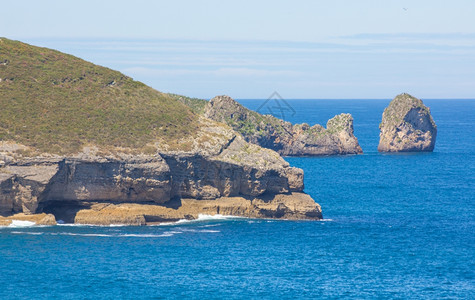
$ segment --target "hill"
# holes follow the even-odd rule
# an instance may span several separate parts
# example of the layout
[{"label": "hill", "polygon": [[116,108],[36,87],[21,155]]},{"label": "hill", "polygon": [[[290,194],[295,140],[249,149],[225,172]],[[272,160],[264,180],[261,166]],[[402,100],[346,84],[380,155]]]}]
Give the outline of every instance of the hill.
[{"label": "hill", "polygon": [[197,218],[201,214],[222,214],[248,217],[298,219],[321,219],[321,210],[311,197],[303,192],[303,170],[292,167],[274,151],[250,144],[228,126],[202,116],[205,102],[197,99],[159,92],[120,73],[54,50],[32,46],[0,37],[0,226],[9,224],[14,220],[27,220],[50,225],[59,220],[72,223],[104,225],[117,224],[140,225]]},{"label": "hill", "polygon": [[146,151],[159,141],[178,146],[178,140],[184,136],[193,136],[200,129],[199,117],[173,96],[159,92],[116,71],[87,62],[79,58],[50,49],[34,46],[0,37],[0,140],[11,141],[30,147],[35,151],[62,154],[79,152],[84,146],[93,145],[105,150],[117,148],[129,148],[140,151]]}]

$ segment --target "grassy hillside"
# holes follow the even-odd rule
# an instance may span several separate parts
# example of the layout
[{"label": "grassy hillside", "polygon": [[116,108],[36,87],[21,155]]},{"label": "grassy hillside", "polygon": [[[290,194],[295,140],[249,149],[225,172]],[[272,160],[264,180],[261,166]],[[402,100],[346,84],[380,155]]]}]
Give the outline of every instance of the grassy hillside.
[{"label": "grassy hillside", "polygon": [[194,112],[198,114],[203,114],[205,109],[205,107],[208,102],[207,100],[197,98],[193,98],[175,94],[169,93],[167,95],[181,102],[187,106]]},{"label": "grassy hillside", "polygon": [[198,116],[175,97],[161,93],[116,71],[93,64],[72,56],[50,49],[37,47],[0,37],[0,141],[11,140],[37,149],[43,152],[66,154],[80,151],[84,145],[96,145],[102,148],[122,147],[140,149],[158,140],[175,141],[184,136],[194,135],[199,127]]}]

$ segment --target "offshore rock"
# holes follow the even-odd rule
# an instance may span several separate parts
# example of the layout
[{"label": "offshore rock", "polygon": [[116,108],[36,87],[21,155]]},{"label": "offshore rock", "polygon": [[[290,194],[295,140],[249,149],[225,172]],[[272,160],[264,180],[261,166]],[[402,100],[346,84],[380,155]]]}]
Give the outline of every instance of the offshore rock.
[{"label": "offshore rock", "polygon": [[435,145],[437,133],[437,127],[431,115],[429,108],[424,105],[422,101],[408,94],[404,93],[397,96],[391,101],[389,105],[384,111],[382,117],[382,121],[380,125],[380,141],[378,147],[378,151],[383,152],[429,152],[433,151]]},{"label": "offshore rock", "polygon": [[307,156],[328,155],[359,154],[363,152],[354,134],[353,125],[353,117],[349,114],[341,114],[336,116],[328,121],[326,130],[323,126],[317,124],[313,126],[306,124],[301,124],[293,125],[289,122],[276,118],[270,115],[265,115],[249,110],[228,96],[217,96],[210,100],[204,109],[204,116],[213,120],[224,123],[230,126],[244,137],[246,141],[276,151],[280,154],[286,156]]}]

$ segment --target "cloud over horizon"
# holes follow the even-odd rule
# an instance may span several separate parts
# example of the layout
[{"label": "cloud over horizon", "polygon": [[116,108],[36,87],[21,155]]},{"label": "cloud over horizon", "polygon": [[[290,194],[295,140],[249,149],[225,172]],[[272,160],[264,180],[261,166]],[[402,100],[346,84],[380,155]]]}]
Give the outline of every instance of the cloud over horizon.
[{"label": "cloud over horizon", "polygon": [[[423,0],[352,1],[348,0],[322,1],[299,0],[294,2],[265,0],[259,1],[222,2],[218,0],[188,1],[144,1],[107,0],[101,1],[85,0],[80,3],[54,0],[35,1],[19,0],[4,3],[1,9],[5,12],[0,19],[1,35],[67,52],[98,64],[119,70],[159,90],[206,98],[219,94],[228,94],[236,98],[264,98],[276,90],[287,98],[389,98],[401,92],[409,92],[424,98],[474,98],[475,66],[475,2],[470,0],[437,1]],[[21,10],[22,14],[7,13]]]}]

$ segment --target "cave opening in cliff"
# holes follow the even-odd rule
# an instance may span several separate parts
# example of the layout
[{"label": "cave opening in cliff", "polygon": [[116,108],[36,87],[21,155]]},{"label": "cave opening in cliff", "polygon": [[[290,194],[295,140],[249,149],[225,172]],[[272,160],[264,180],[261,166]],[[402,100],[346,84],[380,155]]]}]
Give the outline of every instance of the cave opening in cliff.
[{"label": "cave opening in cliff", "polygon": [[75,218],[78,211],[82,209],[89,208],[91,205],[84,203],[80,203],[76,201],[48,201],[41,203],[40,211],[49,214],[53,214],[58,222],[70,223],[74,223]]}]

